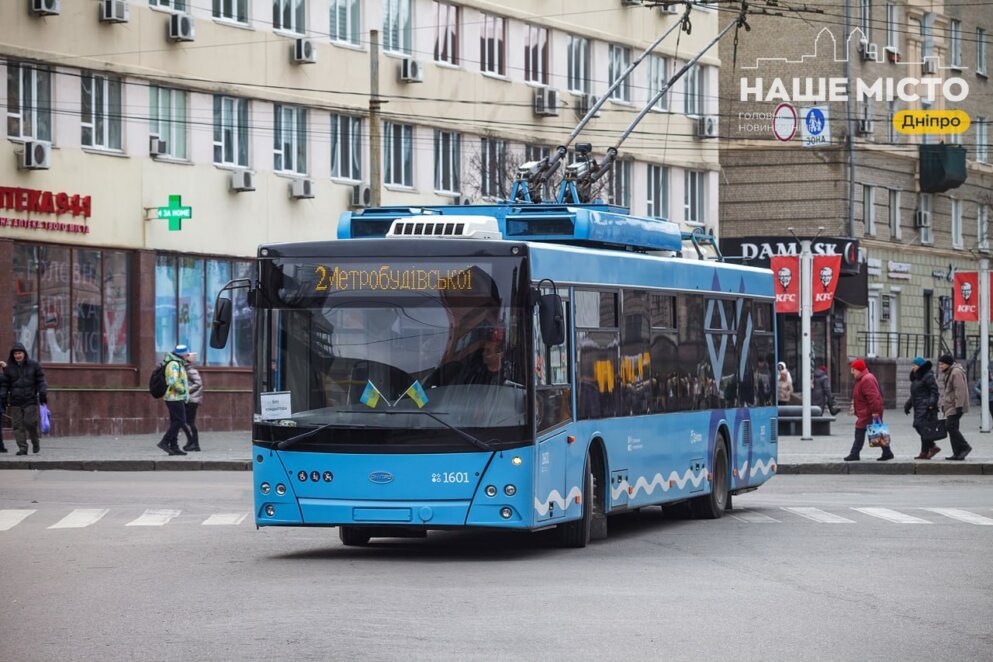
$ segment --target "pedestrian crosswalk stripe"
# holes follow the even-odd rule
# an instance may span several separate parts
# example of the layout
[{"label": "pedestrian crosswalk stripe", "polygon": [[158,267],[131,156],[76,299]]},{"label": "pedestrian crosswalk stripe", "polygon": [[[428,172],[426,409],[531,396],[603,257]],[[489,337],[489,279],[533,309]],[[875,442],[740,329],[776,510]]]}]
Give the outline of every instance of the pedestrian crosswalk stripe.
[{"label": "pedestrian crosswalk stripe", "polygon": [[985,526],[993,526],[993,519],[989,518],[960,509],[946,508],[925,508],[925,510],[939,514],[952,519],[976,525]]},{"label": "pedestrian crosswalk stripe", "polygon": [[731,517],[747,523],[780,523],[780,521],[762,513],[753,510],[741,509],[735,508],[730,514]]},{"label": "pedestrian crosswalk stripe", "polygon": [[0,531],[5,531],[11,529],[36,511],[31,509],[8,509],[6,510],[0,510]]},{"label": "pedestrian crosswalk stripe", "polygon": [[854,507],[853,510],[894,523],[905,524],[931,524],[932,522],[910,515],[886,508],[872,507]]},{"label": "pedestrian crosswalk stripe", "polygon": [[166,524],[171,520],[180,515],[181,510],[159,509],[147,509],[140,517],[126,524],[126,526],[162,526]]},{"label": "pedestrian crosswalk stripe", "polygon": [[213,514],[201,524],[205,526],[212,525],[237,525],[241,524],[247,516],[247,513],[221,513],[219,514]]},{"label": "pedestrian crosswalk stripe", "polygon": [[821,523],[835,524],[846,523],[856,523],[852,520],[812,507],[784,507],[781,509]]},{"label": "pedestrian crosswalk stripe", "polygon": [[56,523],[48,527],[50,529],[73,528],[83,528],[95,523],[105,516],[110,511],[107,509],[76,509]]}]

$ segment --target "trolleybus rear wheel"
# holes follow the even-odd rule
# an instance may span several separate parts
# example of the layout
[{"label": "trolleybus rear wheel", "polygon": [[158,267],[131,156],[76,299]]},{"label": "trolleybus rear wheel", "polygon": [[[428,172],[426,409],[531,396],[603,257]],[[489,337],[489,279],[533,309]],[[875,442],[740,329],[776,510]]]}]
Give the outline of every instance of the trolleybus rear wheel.
[{"label": "trolleybus rear wheel", "polygon": [[365,546],[369,541],[371,536],[366,533],[361,528],[349,526],[339,526],[339,536],[343,545],[348,546]]},{"label": "trolleybus rear wheel", "polygon": [[690,506],[694,517],[701,519],[716,519],[721,517],[729,505],[730,499],[728,487],[728,459],[723,434],[718,436],[715,446],[712,468],[711,490],[709,494],[691,499]]}]

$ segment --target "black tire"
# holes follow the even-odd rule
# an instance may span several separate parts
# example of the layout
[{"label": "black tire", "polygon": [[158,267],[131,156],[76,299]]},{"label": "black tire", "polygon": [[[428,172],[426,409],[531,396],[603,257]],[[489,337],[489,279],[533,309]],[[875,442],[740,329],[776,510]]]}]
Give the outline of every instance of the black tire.
[{"label": "black tire", "polygon": [[591,539],[591,527],[594,505],[593,473],[589,457],[587,457],[582,502],[582,513],[579,519],[558,525],[559,541],[559,546],[566,548],[585,548]]},{"label": "black tire", "polygon": [[713,478],[710,494],[690,499],[690,506],[694,517],[698,519],[717,519],[723,516],[730,503],[730,495],[728,485],[728,458],[723,436],[719,436],[715,448],[712,466],[712,474]]},{"label": "black tire", "polygon": [[365,533],[363,529],[351,526],[339,526],[339,536],[343,545],[348,546],[363,546],[369,543],[371,536]]}]

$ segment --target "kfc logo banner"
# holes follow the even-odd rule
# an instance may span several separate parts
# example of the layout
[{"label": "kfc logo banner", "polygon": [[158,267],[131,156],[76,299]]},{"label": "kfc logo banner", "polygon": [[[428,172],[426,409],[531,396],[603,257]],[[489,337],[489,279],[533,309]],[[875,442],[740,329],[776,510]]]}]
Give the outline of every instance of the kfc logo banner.
[{"label": "kfc logo banner", "polygon": [[953,303],[953,317],[955,321],[979,321],[979,299],[978,272],[956,272],[954,276]]},{"label": "kfc logo banner", "polygon": [[776,313],[798,313],[800,309],[800,272],[798,256],[770,256],[770,267],[775,277]]},{"label": "kfc logo banner", "polygon": [[822,256],[818,255],[813,257],[813,294],[812,298],[813,306],[813,313],[830,310],[832,306],[841,268],[841,256]]}]

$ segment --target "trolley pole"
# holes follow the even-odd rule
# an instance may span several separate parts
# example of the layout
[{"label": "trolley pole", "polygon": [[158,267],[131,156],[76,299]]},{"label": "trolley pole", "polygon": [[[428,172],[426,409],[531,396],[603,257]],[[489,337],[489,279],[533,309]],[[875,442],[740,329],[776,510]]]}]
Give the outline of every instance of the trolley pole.
[{"label": "trolley pole", "polygon": [[801,293],[801,325],[802,341],[800,358],[802,387],[802,431],[801,440],[812,440],[811,403],[811,334],[812,294],[812,274],[813,258],[810,239],[804,239],[799,242],[801,246],[800,261],[801,281],[800,285]]},{"label": "trolley pole", "polygon": [[379,121],[379,113],[382,102],[379,95],[379,30],[370,30],[370,87],[369,110],[370,162],[370,180],[371,206],[376,207],[381,206],[382,185],[381,160],[382,156],[381,141],[381,131]]},{"label": "trolley pole", "polygon": [[981,367],[979,378],[980,382],[981,425],[980,432],[989,433],[991,424],[989,406],[989,331],[990,309],[990,277],[989,258],[984,256],[980,258],[979,275],[980,307],[980,345]]}]

